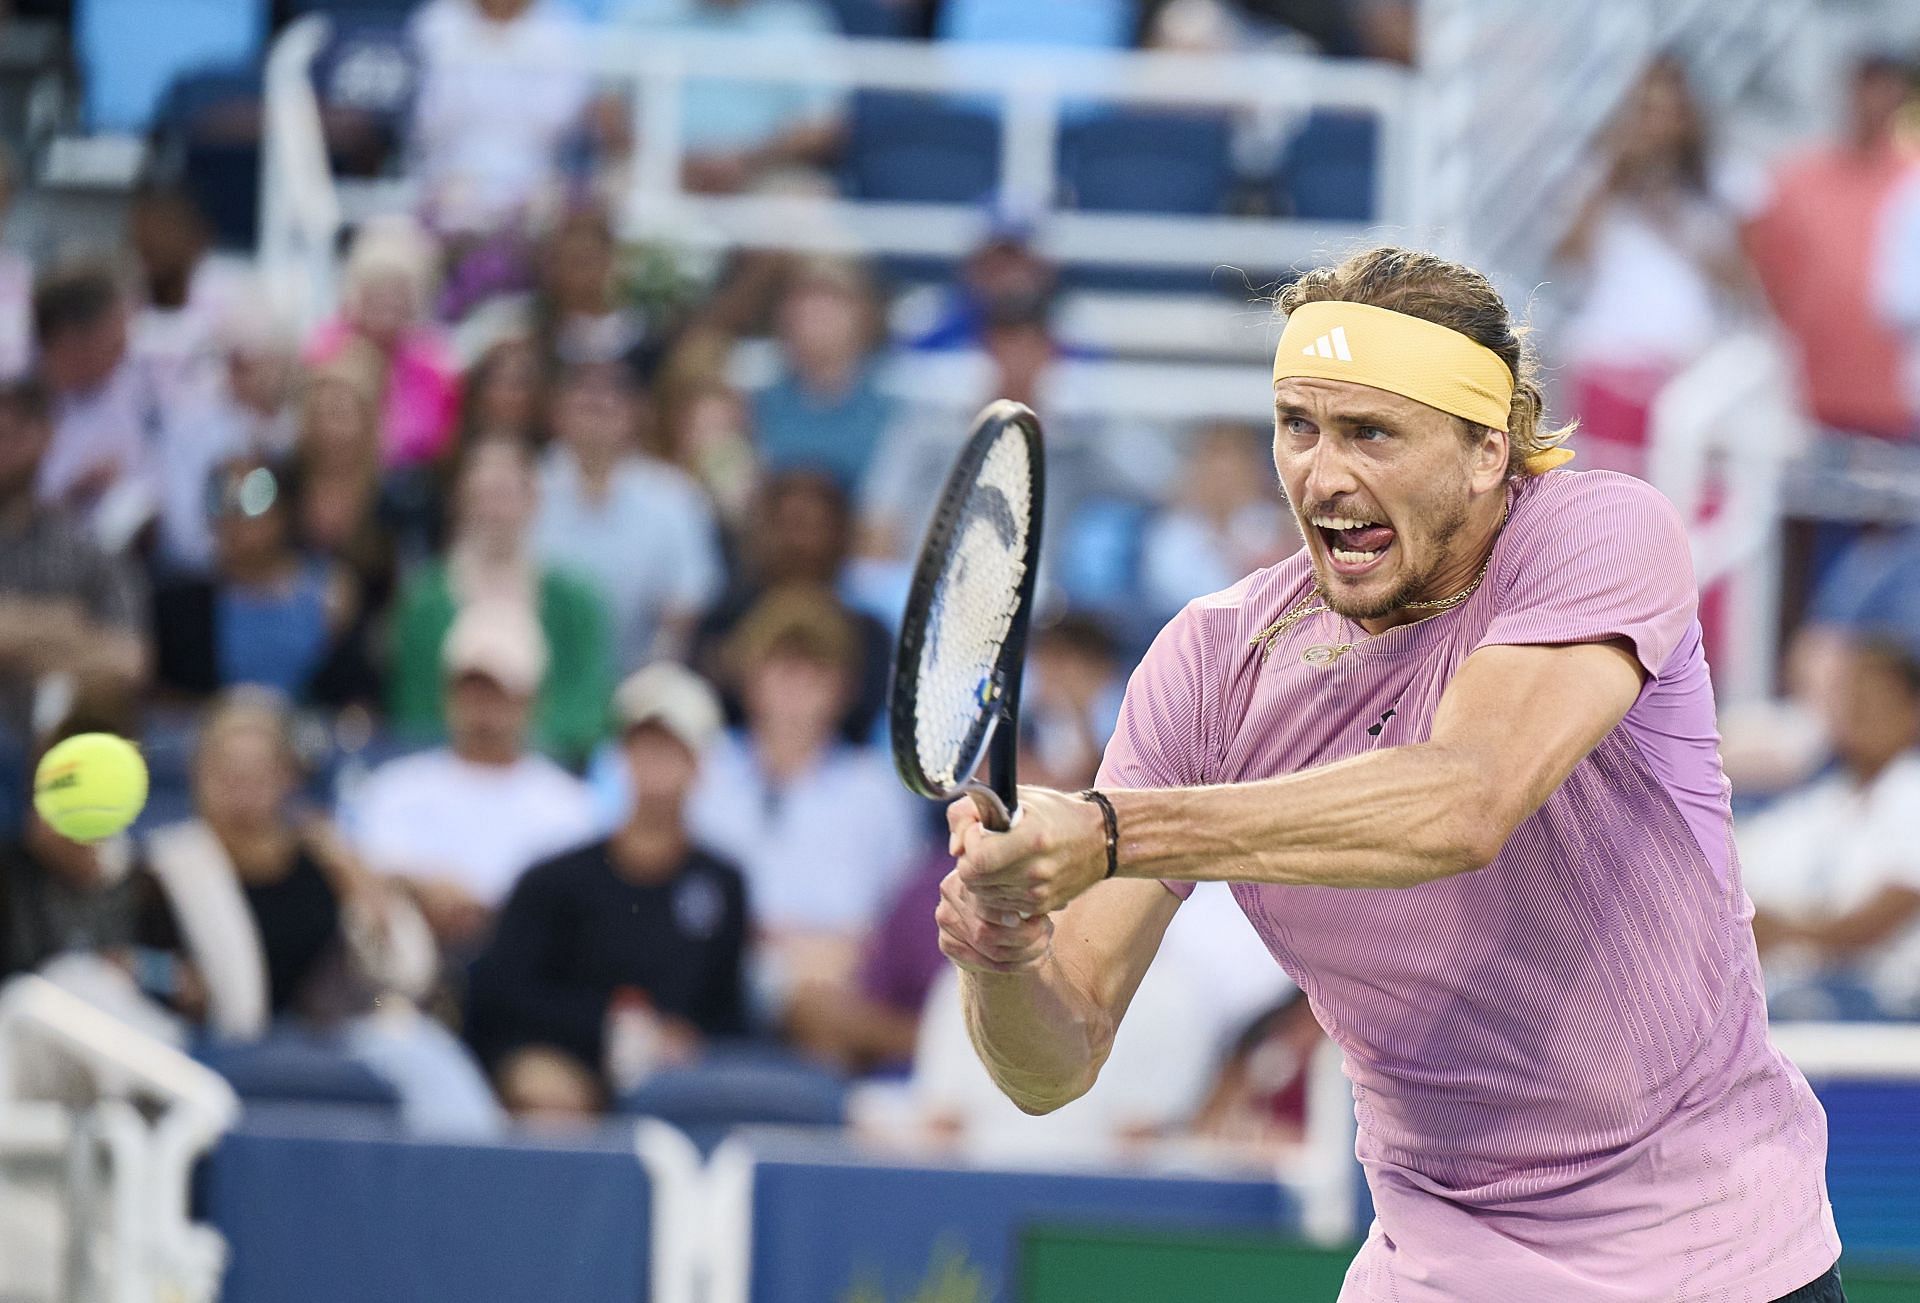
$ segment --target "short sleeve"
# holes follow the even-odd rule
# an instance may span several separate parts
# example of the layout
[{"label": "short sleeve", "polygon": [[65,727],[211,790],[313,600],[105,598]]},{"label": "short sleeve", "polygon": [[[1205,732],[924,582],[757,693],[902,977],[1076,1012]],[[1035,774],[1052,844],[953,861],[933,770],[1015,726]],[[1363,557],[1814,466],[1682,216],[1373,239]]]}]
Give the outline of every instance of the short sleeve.
[{"label": "short sleeve", "polygon": [[[1218,691],[1208,691],[1206,627],[1197,608],[1191,604],[1163,629],[1129,679],[1114,730],[1095,781],[1102,788],[1158,788],[1203,785],[1213,781]],[[1192,891],[1194,883],[1169,881],[1165,885],[1183,900]]]},{"label": "short sleeve", "polygon": [[1517,507],[1499,566],[1496,614],[1476,646],[1577,644],[1625,639],[1650,678],[1658,678],[1696,618],[1698,601],[1687,534],[1675,510],[1657,490],[1633,477],[1602,471],[1554,473],[1554,479],[1531,487],[1532,499]]}]

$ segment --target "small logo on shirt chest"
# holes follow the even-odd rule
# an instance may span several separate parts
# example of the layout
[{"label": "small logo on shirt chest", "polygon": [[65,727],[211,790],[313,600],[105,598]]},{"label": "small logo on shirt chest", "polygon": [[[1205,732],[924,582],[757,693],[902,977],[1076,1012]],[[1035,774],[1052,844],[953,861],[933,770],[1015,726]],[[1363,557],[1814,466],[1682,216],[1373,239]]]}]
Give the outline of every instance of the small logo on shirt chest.
[{"label": "small logo on shirt chest", "polygon": [[1380,716],[1379,720],[1366,730],[1370,737],[1380,737],[1388,721],[1398,713],[1396,709],[1390,708]]}]

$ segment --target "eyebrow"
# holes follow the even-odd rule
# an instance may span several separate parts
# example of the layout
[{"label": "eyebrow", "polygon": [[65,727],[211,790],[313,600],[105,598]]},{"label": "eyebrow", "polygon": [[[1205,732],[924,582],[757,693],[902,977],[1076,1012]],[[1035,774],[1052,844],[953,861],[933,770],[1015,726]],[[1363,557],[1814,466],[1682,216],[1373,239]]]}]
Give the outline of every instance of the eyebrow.
[{"label": "eyebrow", "polygon": [[[1397,417],[1383,412],[1371,411],[1360,411],[1340,414],[1333,418],[1333,423],[1345,426],[1379,426],[1397,430],[1402,424]],[[1278,417],[1299,417],[1317,422],[1320,418],[1299,405],[1285,402],[1275,402],[1275,412]]]}]

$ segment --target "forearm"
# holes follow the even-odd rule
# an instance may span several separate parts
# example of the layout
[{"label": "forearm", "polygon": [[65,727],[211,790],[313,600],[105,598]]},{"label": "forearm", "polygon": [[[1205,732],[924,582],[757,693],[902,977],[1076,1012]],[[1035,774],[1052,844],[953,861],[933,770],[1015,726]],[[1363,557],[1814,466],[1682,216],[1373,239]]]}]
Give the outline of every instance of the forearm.
[{"label": "forearm", "polygon": [[1492,860],[1519,817],[1501,794],[1481,791],[1480,769],[1464,756],[1440,746],[1425,744],[1387,749],[1278,778],[1234,785],[1108,793],[1116,808],[1120,838],[1117,873],[1127,877],[1197,881],[1218,880],[1372,888],[1409,886],[1481,867]]},{"label": "forearm", "polygon": [[1114,1020],[1079,988],[1055,954],[1050,954],[1032,969],[1008,974],[962,971],[962,997],[967,1027],[978,1056],[1000,1089],[1023,1111],[1034,1114],[1051,1112],[1088,1091],[1111,1047]]}]

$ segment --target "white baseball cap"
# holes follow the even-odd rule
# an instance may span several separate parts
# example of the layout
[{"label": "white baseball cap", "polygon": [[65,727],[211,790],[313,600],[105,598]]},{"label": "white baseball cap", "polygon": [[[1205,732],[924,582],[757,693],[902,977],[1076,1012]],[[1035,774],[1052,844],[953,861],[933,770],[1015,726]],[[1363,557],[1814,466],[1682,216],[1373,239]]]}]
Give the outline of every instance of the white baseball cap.
[{"label": "white baseball cap", "polygon": [[441,659],[444,671],[449,678],[471,673],[482,674],[516,695],[531,696],[538,690],[548,664],[547,644],[534,612],[524,603],[492,599],[467,604],[456,617],[444,640]]},{"label": "white baseball cap", "polygon": [[676,737],[697,757],[703,756],[725,726],[722,709],[716,694],[702,677],[678,663],[661,661],[636,670],[618,686],[614,698],[614,713],[622,733],[644,724],[658,725]]}]

